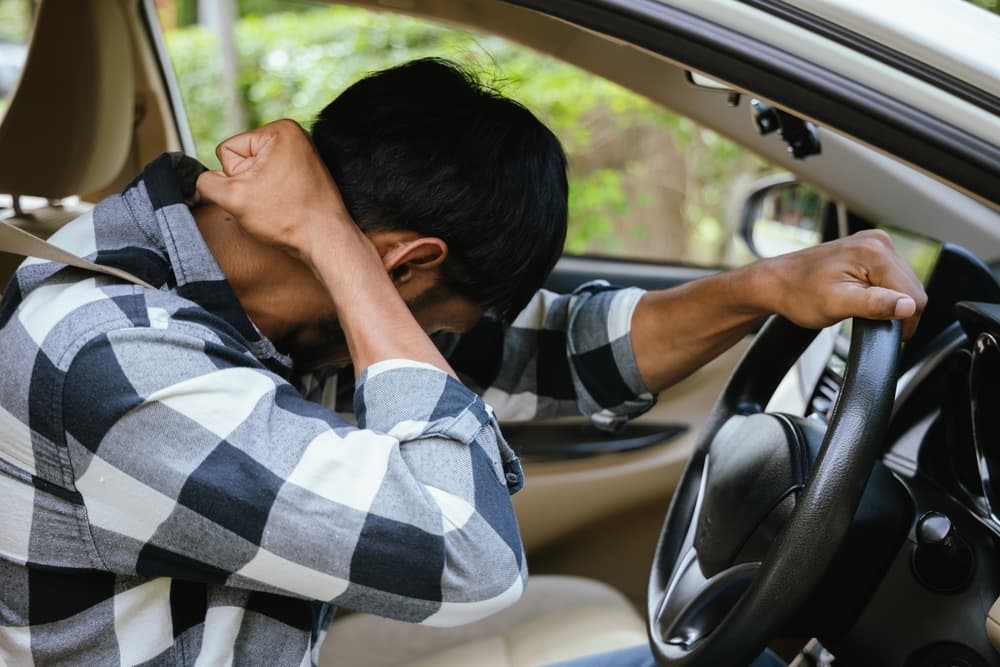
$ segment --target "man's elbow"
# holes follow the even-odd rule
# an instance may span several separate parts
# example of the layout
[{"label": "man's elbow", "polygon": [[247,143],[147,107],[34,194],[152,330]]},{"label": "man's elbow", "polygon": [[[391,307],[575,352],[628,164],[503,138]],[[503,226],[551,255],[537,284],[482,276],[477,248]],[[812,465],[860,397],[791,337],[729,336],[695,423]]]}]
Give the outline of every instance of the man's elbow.
[{"label": "man's elbow", "polygon": [[439,610],[424,621],[427,625],[447,627],[470,623],[494,614],[516,602],[523,592],[527,576],[523,550],[513,510],[508,501],[505,507],[494,507],[499,511],[473,512],[463,515],[450,512],[445,513],[443,565],[441,576],[442,601]]},{"label": "man's elbow", "polygon": [[516,555],[509,548],[506,555],[498,559],[495,551],[490,550],[479,558],[470,559],[464,552],[459,560],[451,556],[446,560],[440,609],[422,622],[426,625],[441,627],[458,626],[478,621],[494,614],[514,604],[523,594],[527,578],[527,568],[518,542]]},{"label": "man's elbow", "polygon": [[494,614],[516,602],[523,592],[527,575],[522,543],[516,517],[507,488],[496,476],[492,462],[484,459],[484,464],[476,477],[475,503],[435,487],[426,487],[439,509],[442,523],[442,542],[441,601],[439,610],[424,621],[427,625],[452,626],[473,622]]}]

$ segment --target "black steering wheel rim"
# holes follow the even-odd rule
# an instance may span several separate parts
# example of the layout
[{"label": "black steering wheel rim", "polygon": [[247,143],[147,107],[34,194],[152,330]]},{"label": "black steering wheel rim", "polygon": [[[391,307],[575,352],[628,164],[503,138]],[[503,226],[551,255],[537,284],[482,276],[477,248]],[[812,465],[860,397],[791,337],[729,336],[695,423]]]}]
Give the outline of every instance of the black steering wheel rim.
[{"label": "black steering wheel rim", "polygon": [[[679,646],[665,641],[660,615],[666,593],[686,553],[684,547],[694,521],[709,449],[718,432],[733,416],[760,414],[781,380],[818,333],[795,325],[776,315],[765,324],[737,367],[718,400],[685,469],[664,522],[650,576],[647,605],[647,626],[651,647],[658,662],[666,667],[743,667],[759,654],[785,623],[788,615],[800,607],[831,565],[836,550],[845,537],[883,443],[893,404],[901,327],[899,323],[855,319],[844,382],[830,418],[820,453],[787,524],[775,540],[749,585],[715,628],[692,646]],[[734,568],[736,576],[745,576],[747,571]]]}]

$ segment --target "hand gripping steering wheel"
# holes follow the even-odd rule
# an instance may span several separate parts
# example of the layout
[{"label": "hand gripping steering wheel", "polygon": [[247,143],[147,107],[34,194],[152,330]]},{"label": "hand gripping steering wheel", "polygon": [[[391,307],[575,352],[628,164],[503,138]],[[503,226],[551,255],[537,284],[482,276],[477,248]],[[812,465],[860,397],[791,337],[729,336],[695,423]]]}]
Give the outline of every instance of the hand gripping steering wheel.
[{"label": "hand gripping steering wheel", "polygon": [[[778,634],[825,575],[848,531],[874,465],[880,455],[893,404],[901,324],[855,319],[844,381],[826,428],[814,420],[763,412],[776,387],[817,334],[775,316],[765,324],[729,380],[686,467],[668,511],[656,551],[648,588],[647,625],[653,654],[664,667],[746,667]],[[820,449],[810,471],[810,450]]]}]

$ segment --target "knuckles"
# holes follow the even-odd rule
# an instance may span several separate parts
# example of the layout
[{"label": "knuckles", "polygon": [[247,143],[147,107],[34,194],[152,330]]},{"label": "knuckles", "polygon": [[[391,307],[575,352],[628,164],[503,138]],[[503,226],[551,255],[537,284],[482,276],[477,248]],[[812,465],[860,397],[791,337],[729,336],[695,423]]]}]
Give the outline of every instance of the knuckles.
[{"label": "knuckles", "polygon": [[299,140],[308,137],[303,127],[297,122],[291,119],[283,118],[271,122],[263,126],[262,129],[266,129],[269,133],[276,137],[293,141]]},{"label": "knuckles", "polygon": [[849,239],[853,241],[853,246],[857,248],[863,258],[868,261],[877,262],[886,259],[890,255],[895,253],[894,247],[890,238],[887,233],[881,230],[876,229],[874,230],[866,230],[852,235]]}]

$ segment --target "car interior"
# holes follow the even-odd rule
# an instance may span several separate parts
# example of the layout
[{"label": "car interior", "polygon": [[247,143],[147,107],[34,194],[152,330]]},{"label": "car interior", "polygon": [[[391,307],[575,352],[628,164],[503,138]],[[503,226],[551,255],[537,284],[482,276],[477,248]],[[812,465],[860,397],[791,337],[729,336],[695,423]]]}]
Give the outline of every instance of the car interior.
[{"label": "car interior", "polygon": [[[360,666],[421,665],[538,665],[650,641],[664,665],[726,665],[761,641],[802,666],[824,664],[813,637],[843,665],[1000,665],[1000,575],[998,553],[1000,492],[990,481],[1000,470],[1000,425],[995,408],[1000,367],[1000,201],[943,181],[778,100],[725,83],[726,77],[709,73],[724,90],[693,81],[691,64],[544,9],[550,2],[511,3],[494,0],[355,0],[347,4],[420,17],[504,37],[617,83],[722,135],[788,172],[781,178],[747,188],[738,226],[746,245],[760,253],[758,218],[799,183],[820,197],[822,215],[815,228],[818,242],[876,226],[886,229],[922,278],[931,300],[916,335],[900,348],[898,329],[848,322],[816,334],[776,319],[661,395],[655,408],[617,433],[606,434],[582,418],[504,425],[504,432],[524,462],[527,486],[513,498],[533,579],[521,603],[474,626],[437,630],[356,614],[337,614],[320,664]],[[24,65],[0,123],[0,218],[43,239],[129,182],[145,163],[163,151],[192,151],[190,132],[151,0],[40,0]],[[593,278],[651,289],[675,286],[718,270],[674,262],[654,262],[588,255],[563,257],[547,286],[562,292]],[[793,130],[817,134],[822,152],[803,159],[793,136]],[[24,258],[0,252],[0,286]],[[778,481],[766,489],[749,486],[766,466]],[[698,527],[714,511],[720,525],[713,533]],[[762,132],[769,118],[783,131]]]}]

